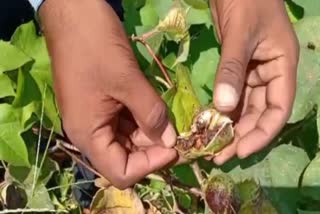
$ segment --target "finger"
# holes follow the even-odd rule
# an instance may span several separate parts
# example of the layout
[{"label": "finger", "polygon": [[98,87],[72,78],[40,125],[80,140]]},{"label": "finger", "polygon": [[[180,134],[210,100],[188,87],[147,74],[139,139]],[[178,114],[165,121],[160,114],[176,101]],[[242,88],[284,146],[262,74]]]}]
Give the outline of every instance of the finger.
[{"label": "finger", "polygon": [[236,153],[237,147],[237,143],[239,138],[236,134],[235,138],[232,143],[223,149],[213,160],[215,164],[220,165],[224,164],[224,163],[232,158]]},{"label": "finger", "polygon": [[242,91],[245,79],[247,66],[253,51],[253,47],[254,41],[249,41],[249,34],[243,34],[243,27],[242,20],[237,20],[233,19],[234,23],[230,23],[226,28],[227,30],[223,32],[222,37],[222,51],[215,82],[214,99],[214,103],[217,109],[224,112],[228,112],[233,111],[237,107]]},{"label": "finger", "polygon": [[142,73],[137,62],[123,27],[120,21],[114,17],[116,15],[111,11],[107,14],[106,23],[103,24],[108,26],[108,32],[101,38],[105,43],[105,52],[102,58],[113,59],[111,60],[103,60],[107,62],[103,66],[103,70],[99,73],[105,79],[101,79],[103,82],[105,92],[126,106],[134,118],[136,123],[141,129],[153,142],[165,145],[171,147],[175,144],[176,134],[173,126],[168,119],[166,105]]},{"label": "finger", "polygon": [[[289,117],[292,107],[294,99],[295,87],[295,76],[291,74],[290,70],[291,66],[279,66],[285,71],[283,75],[276,74],[279,70],[277,66],[269,66],[274,72],[273,76],[270,70],[263,75],[262,74],[262,79],[267,82],[270,82],[267,87],[267,92],[266,103],[267,107],[257,122],[255,128],[242,138],[238,144],[237,155],[241,158],[245,158],[254,153],[260,150],[266,146],[280,131],[285,124]],[[275,61],[275,63],[279,63],[279,61]]]},{"label": "finger", "polygon": [[154,144],[154,143],[151,139],[147,137],[143,131],[134,123],[123,117],[120,117],[119,122],[118,129],[119,133],[123,135],[123,136],[127,136],[130,140],[135,146],[150,146]]},{"label": "finger", "polygon": [[131,91],[129,96],[121,101],[129,108],[137,122],[140,129],[149,139],[156,143],[164,145],[168,147],[174,146],[176,142],[176,132],[168,117],[167,110],[166,106],[160,96],[156,93],[152,87],[143,76],[138,75],[138,80],[134,82],[139,82],[139,84],[132,85]]},{"label": "finger", "polygon": [[121,143],[122,147],[128,152],[132,151],[134,149],[134,145],[133,144],[128,137],[124,136],[120,134],[117,134],[115,138],[117,142]]},{"label": "finger", "polygon": [[244,136],[250,131],[253,130],[262,112],[265,107],[265,87],[260,87],[252,89],[248,86],[244,91],[245,95],[244,96],[244,108],[242,116],[238,122],[235,126],[235,138],[231,145],[225,148],[214,160],[217,165],[221,165],[233,157],[236,153],[239,140]]},{"label": "finger", "polygon": [[219,23],[219,17],[217,13],[217,7],[216,2],[215,0],[211,0],[210,3],[211,12],[214,23],[216,36],[219,43],[221,40],[220,26]]},{"label": "finger", "polygon": [[130,136],[130,140],[133,141],[131,142],[137,146],[150,146],[154,145],[154,142],[146,136],[144,132],[140,129],[136,129]]},{"label": "finger", "polygon": [[127,152],[118,142],[114,141],[110,143],[106,142],[106,137],[101,137],[95,139],[86,149],[86,154],[96,169],[117,188],[122,189],[128,188],[136,183],[144,177],[149,174],[164,167],[176,158],[176,150],[165,148],[161,146],[152,146],[143,151],[139,151],[131,153]]},{"label": "finger", "polygon": [[238,122],[235,127],[235,131],[238,135],[240,138],[244,137],[247,133],[254,129],[261,115],[266,108],[266,87],[262,86],[261,87],[257,87],[250,90],[250,94],[248,96],[248,100],[244,110],[243,114]]},{"label": "finger", "polygon": [[[169,120],[167,112],[167,108],[164,102],[147,80],[139,69],[138,66],[130,52],[130,58],[125,55],[121,58],[123,62],[119,62],[116,69],[118,73],[114,75],[119,76],[119,73],[121,73],[122,78],[126,80],[118,80],[118,83],[116,87],[120,88],[117,93],[112,93],[113,97],[125,105],[132,114],[138,126],[147,137],[155,143],[161,144],[170,147],[174,146],[176,141],[176,132],[174,127]],[[125,62],[126,60],[131,62]]]}]

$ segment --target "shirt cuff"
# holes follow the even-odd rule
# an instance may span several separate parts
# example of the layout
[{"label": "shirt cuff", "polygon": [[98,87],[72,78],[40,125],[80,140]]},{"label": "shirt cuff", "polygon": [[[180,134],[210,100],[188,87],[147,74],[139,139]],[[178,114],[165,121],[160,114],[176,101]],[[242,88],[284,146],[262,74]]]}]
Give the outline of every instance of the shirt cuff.
[{"label": "shirt cuff", "polygon": [[29,2],[32,6],[37,13],[41,5],[44,1],[45,0],[28,0]]}]

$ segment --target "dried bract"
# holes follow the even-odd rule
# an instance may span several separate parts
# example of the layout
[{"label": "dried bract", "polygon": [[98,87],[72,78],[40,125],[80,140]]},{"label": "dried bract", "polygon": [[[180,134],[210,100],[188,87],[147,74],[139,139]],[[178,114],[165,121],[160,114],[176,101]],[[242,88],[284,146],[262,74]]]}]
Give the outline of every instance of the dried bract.
[{"label": "dried bract", "polygon": [[234,136],[234,131],[232,125],[232,121],[228,117],[221,114],[213,108],[209,108],[202,111],[195,116],[190,131],[185,133],[181,133],[177,140],[177,144],[176,148],[183,157],[189,159],[189,160],[198,158],[204,156],[214,156],[233,140]]}]

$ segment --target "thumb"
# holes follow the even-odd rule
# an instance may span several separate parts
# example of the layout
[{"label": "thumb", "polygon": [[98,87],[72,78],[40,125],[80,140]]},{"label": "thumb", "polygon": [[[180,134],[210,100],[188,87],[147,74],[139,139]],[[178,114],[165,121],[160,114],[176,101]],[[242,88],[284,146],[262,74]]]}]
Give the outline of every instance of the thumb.
[{"label": "thumb", "polygon": [[129,110],[132,114],[136,122],[141,130],[152,142],[164,145],[167,147],[171,147],[175,145],[176,141],[176,131],[174,127],[169,120],[167,110],[167,106],[161,98],[156,92],[154,88],[152,87],[139,69],[132,69],[128,75],[130,80],[126,85],[125,93],[118,98],[118,100],[124,104]]},{"label": "thumb", "polygon": [[221,56],[215,81],[214,98],[214,103],[216,108],[220,111],[226,112],[230,112],[234,110],[238,105],[244,84],[246,73],[247,67],[251,53],[247,44],[248,43],[244,35],[240,34],[237,32],[229,32],[224,38],[222,42],[222,49]]}]

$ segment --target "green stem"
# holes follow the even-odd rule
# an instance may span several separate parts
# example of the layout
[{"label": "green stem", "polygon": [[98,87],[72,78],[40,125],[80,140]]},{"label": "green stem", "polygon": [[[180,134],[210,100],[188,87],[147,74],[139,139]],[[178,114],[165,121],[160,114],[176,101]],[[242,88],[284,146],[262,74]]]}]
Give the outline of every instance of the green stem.
[{"label": "green stem", "polygon": [[136,36],[132,36],[131,39],[133,41],[135,41],[141,43],[147,50],[157,64],[164,77],[166,81],[170,87],[170,88],[174,87],[174,85],[169,75],[169,74],[165,68],[161,61],[156,55],[150,46],[143,37]]},{"label": "green stem", "polygon": [[199,166],[197,161],[195,161],[191,164],[190,165],[193,171],[200,186],[202,186],[203,183],[205,179],[204,178],[202,174],[201,175],[201,170]]}]

